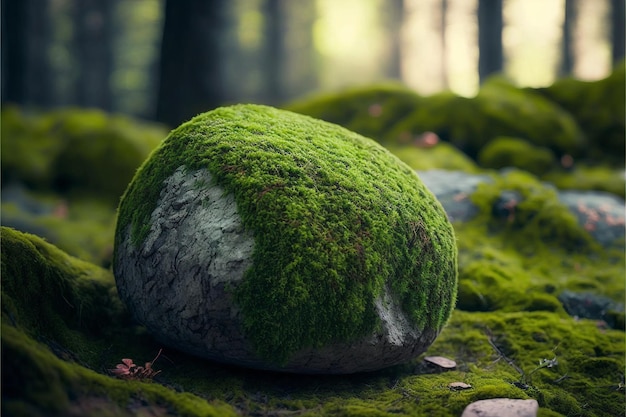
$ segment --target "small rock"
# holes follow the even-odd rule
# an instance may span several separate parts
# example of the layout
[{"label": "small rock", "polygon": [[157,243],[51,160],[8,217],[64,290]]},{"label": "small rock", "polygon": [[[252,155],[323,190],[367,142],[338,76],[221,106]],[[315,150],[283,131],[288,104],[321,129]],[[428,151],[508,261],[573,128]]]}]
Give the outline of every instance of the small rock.
[{"label": "small rock", "polygon": [[454,369],[457,365],[455,361],[444,357],[438,356],[429,356],[424,358],[424,362],[425,361],[438,366],[441,368],[448,369]]},{"label": "small rock", "polygon": [[465,409],[461,417],[533,417],[537,416],[538,410],[538,404],[536,400],[532,399],[525,400],[501,398],[482,400],[470,404]]},{"label": "small rock", "polygon": [[567,313],[574,317],[598,320],[603,320],[612,328],[617,328],[621,327],[616,319],[619,314],[624,315],[624,305],[615,302],[607,297],[587,292],[577,292],[566,290],[557,296]]},{"label": "small rock", "polygon": [[458,391],[472,388],[472,386],[468,384],[461,382],[453,382],[447,385],[452,390]]}]

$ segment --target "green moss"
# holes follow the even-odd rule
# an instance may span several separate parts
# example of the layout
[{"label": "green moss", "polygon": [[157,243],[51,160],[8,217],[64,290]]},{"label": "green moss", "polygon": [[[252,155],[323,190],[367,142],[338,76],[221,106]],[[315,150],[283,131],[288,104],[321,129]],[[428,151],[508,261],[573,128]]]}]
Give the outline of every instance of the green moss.
[{"label": "green moss", "polygon": [[[482,223],[493,229],[497,229],[519,245],[518,249],[532,252],[536,248],[547,245],[552,245],[572,251],[586,251],[600,248],[593,238],[578,223],[573,213],[565,206],[559,202],[557,194],[554,189],[543,184],[530,174],[520,171],[512,171],[496,178],[494,182],[480,184],[471,199],[481,210],[481,215],[475,222]],[[510,208],[510,215],[500,217],[493,214],[493,206],[504,191],[512,191],[520,194],[521,200]]]},{"label": "green moss", "polygon": [[626,196],[626,185],[623,166],[619,169],[613,169],[606,166],[591,166],[583,164],[577,164],[572,171],[557,170],[551,172],[541,178],[554,184],[561,189],[589,190],[604,191],[620,196],[623,198]]},{"label": "green moss", "polygon": [[211,403],[197,396],[186,393],[178,393],[161,385],[134,381],[123,381],[97,373],[78,364],[61,360],[46,348],[15,328],[3,323],[2,328],[3,389],[2,398],[2,414],[18,416],[80,415],[85,417],[106,415],[125,416],[137,415],[143,407],[148,411],[185,416],[232,416],[236,415],[233,409],[225,404],[217,402]]},{"label": "green moss", "polygon": [[622,61],[606,79],[590,82],[567,78],[559,80],[549,87],[537,90],[542,94],[555,102],[574,116],[589,139],[589,148],[585,156],[587,160],[605,163],[609,161],[618,166],[623,166],[625,151],[625,135],[626,127],[624,118],[626,102],[626,64]]},{"label": "green moss", "polygon": [[116,216],[115,206],[105,199],[101,200],[86,196],[61,197],[56,194],[37,192],[24,191],[24,198],[34,202],[48,209],[42,212],[32,212],[25,209],[15,201],[5,198],[1,205],[2,223],[7,226],[30,232],[35,233],[69,254],[83,260],[102,266],[107,267],[111,264]]},{"label": "green moss", "polygon": [[441,329],[449,316],[456,293],[456,252],[453,231],[440,205],[421,183],[413,171],[376,143],[337,126],[293,113],[262,106],[240,105],[216,110],[197,117],[175,129],[139,170],[121,202],[116,238],[130,225],[134,242],[142,241],[148,229],[150,214],[155,206],[164,180],[183,164],[188,169],[208,168],[219,184],[234,195],[244,226],[255,233],[253,263],[234,295],[244,314],[244,327],[262,356],[280,362],[302,348],[322,346],[339,340],[348,341],[372,332],[378,325],[374,302],[384,285],[389,285],[413,323],[419,328]]},{"label": "green moss", "polygon": [[[466,312],[457,309],[437,339],[424,355],[440,355],[456,360],[457,369],[446,372],[425,368],[420,360],[378,372],[345,376],[313,376],[269,373],[223,366],[166,349],[155,366],[163,372],[151,383],[118,380],[102,374],[126,356],[138,363],[152,359],[160,347],[140,332],[135,331],[123,312],[108,314],[109,320],[98,319],[99,314],[86,308],[80,326],[66,304],[43,298],[30,302],[36,288],[21,292],[2,281],[2,355],[3,371],[2,412],[8,415],[27,416],[72,415],[98,416],[105,415],[128,416],[139,414],[199,416],[224,415],[284,415],[323,416],[354,415],[435,416],[456,417],[473,401],[494,397],[535,398],[540,404],[539,415],[545,417],[580,415],[592,417],[613,417],[623,412],[626,402],[621,384],[626,352],[623,332],[599,327],[595,321],[573,319],[560,311],[506,311],[506,303],[494,312]],[[506,275],[492,291],[502,291],[505,284],[513,288],[518,282],[524,294],[541,290],[547,295],[554,295],[574,281],[592,283],[617,297],[624,293],[624,258],[612,264],[599,255],[577,254],[539,247],[533,257],[522,256],[508,237],[500,233],[486,233],[476,224],[456,225],[460,245],[461,282],[470,270],[483,275]],[[102,288],[77,284],[82,280],[90,281],[98,270],[107,289],[114,279],[108,272],[67,256],[36,237],[2,229],[2,274],[22,283],[39,282],[46,278],[51,282],[37,288],[58,295],[59,282],[76,289],[64,287],[63,296],[72,302],[93,292],[103,293]],[[64,331],[48,332],[28,317],[56,316],[60,316],[59,327],[67,323]],[[48,342],[48,347],[32,339],[46,340],[57,334],[66,334],[76,328],[73,339],[56,338],[61,345]],[[453,391],[447,385],[459,381],[472,385],[470,390]],[[555,358],[558,363],[555,367],[537,369],[541,360]],[[96,319],[101,329],[94,332],[91,319]],[[120,303],[113,291],[109,303]],[[482,273],[480,266],[492,270]]]},{"label": "green moss", "polygon": [[552,151],[544,147],[534,146],[522,139],[507,137],[498,137],[481,149],[478,155],[478,161],[481,166],[487,168],[498,169],[508,167],[516,167],[536,175],[542,175],[553,169],[556,165],[556,159]]},{"label": "green moss", "polygon": [[468,156],[464,154],[453,145],[445,142],[441,142],[434,146],[425,148],[408,145],[395,145],[391,144],[387,145],[387,149],[412,168],[418,170],[444,169],[447,170],[458,170],[470,173],[478,171],[478,167]]},{"label": "green moss", "polygon": [[13,106],[2,110],[2,139],[3,143],[2,162],[3,183],[10,181],[19,181],[35,189],[54,190],[64,193],[85,192],[101,197],[105,196],[116,203],[139,165],[167,132],[163,127],[131,120],[122,116],[114,116],[95,110],[68,109],[39,114],[26,114]]},{"label": "green moss", "polygon": [[404,137],[411,137],[426,131],[434,131],[444,140],[452,143],[471,157],[476,158],[480,150],[492,140],[501,136],[506,136],[522,138],[532,144],[548,148],[558,156],[565,154],[579,155],[584,148],[585,142],[583,134],[573,117],[550,101],[538,94],[522,90],[501,82],[487,82],[475,98],[465,98],[446,92],[423,98],[413,112],[401,120],[387,133],[390,141],[397,141]]},{"label": "green moss", "polygon": [[98,335],[122,314],[122,305],[117,297],[112,275],[103,269],[69,256],[36,236],[21,233],[3,226],[1,234],[1,272],[3,311],[11,321],[34,333],[65,345],[72,349],[80,349],[75,343],[79,333]]},{"label": "green moss", "polygon": [[387,132],[401,119],[412,112],[420,102],[420,97],[414,92],[399,84],[384,84],[350,89],[334,93],[317,95],[297,101],[287,106],[287,110],[307,115],[343,126],[364,136],[383,142],[388,139]]}]

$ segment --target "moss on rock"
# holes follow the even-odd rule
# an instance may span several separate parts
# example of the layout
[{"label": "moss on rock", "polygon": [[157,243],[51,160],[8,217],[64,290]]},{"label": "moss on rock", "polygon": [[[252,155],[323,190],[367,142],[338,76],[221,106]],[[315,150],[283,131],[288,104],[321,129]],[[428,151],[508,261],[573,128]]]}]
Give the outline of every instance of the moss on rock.
[{"label": "moss on rock", "polygon": [[288,105],[286,109],[330,122],[338,124],[362,135],[384,143],[388,139],[387,132],[401,119],[412,112],[420,104],[420,96],[406,87],[399,84],[384,84],[350,89],[334,93],[321,94],[302,99]]},{"label": "moss on rock", "polygon": [[508,167],[515,167],[529,172],[536,175],[542,175],[553,169],[556,164],[556,159],[552,151],[547,148],[533,145],[522,139],[509,137],[497,137],[481,149],[477,158],[480,165],[486,168],[498,169]]},{"label": "moss on rock", "polygon": [[535,145],[546,147],[553,151],[558,156],[565,154],[579,155],[584,148],[585,138],[573,117],[541,95],[519,89],[500,81],[492,81],[485,84],[474,98],[459,97],[451,93],[440,93],[422,99],[414,112],[399,122],[388,134],[391,140],[399,140],[408,135],[416,135],[426,131],[434,131],[444,140],[452,143],[471,157],[476,158],[480,149],[496,138],[502,136],[509,136],[522,138]]},{"label": "moss on rock", "polygon": [[150,226],[150,215],[155,208],[165,179],[183,165],[189,170],[207,168],[218,184],[234,196],[244,227],[253,232],[255,243],[252,266],[245,274],[243,283],[235,290],[235,299],[244,314],[244,329],[262,356],[281,362],[303,348],[324,346],[331,342],[349,341],[371,332],[379,325],[373,303],[387,284],[414,326],[420,329],[441,329],[449,316],[456,294],[456,252],[453,231],[440,205],[411,169],[373,141],[334,125],[290,112],[255,105],[239,105],[219,109],[199,116],[175,129],[139,170],[120,203],[115,249],[129,226],[136,244],[143,240]]},{"label": "moss on rock", "polygon": [[624,114],[626,113],[626,63],[622,62],[614,68],[613,72],[605,79],[590,82],[569,78],[560,79],[550,86],[537,90],[542,94],[569,112],[574,116],[589,139],[589,148],[585,155],[585,159],[589,161],[606,163],[608,161],[618,166],[623,166],[625,153],[626,129]]},{"label": "moss on rock", "polygon": [[567,171],[563,170],[558,170],[552,171],[543,176],[543,179],[552,183],[560,189],[569,190],[590,190],[603,191],[625,198],[626,196],[626,184],[624,167],[617,169],[611,168],[607,166],[597,166],[582,164],[578,164],[572,169]]},{"label": "moss on rock", "polygon": [[[475,220],[488,226],[488,230],[497,230],[506,235],[519,245],[518,249],[523,251],[546,245],[553,245],[573,252],[595,250],[599,249],[599,245],[594,241],[592,237],[578,222],[574,214],[564,205],[560,203],[555,189],[542,183],[535,177],[523,171],[512,170],[504,175],[496,178],[493,184],[480,184],[471,199],[481,210],[482,215]],[[493,212],[504,191],[520,196],[508,202],[504,202],[506,214]]]},{"label": "moss on rock", "polygon": [[2,135],[3,141],[2,164],[3,184],[12,181],[24,183],[35,189],[54,190],[63,193],[80,192],[108,198],[116,203],[139,165],[167,132],[163,127],[131,120],[122,116],[113,116],[97,110],[66,109],[39,114],[28,114],[14,106],[2,110]]}]

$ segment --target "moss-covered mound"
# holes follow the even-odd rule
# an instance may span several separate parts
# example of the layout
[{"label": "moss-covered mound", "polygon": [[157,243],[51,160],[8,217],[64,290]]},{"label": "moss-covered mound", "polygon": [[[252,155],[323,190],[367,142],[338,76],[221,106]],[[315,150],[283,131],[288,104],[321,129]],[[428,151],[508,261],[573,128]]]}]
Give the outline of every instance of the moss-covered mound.
[{"label": "moss-covered mound", "polygon": [[115,367],[115,356],[110,356],[111,350],[117,351],[121,348],[129,353],[141,349],[144,338],[134,328],[117,295],[112,274],[108,271],[70,256],[36,236],[25,234],[3,227],[1,231],[2,325],[2,414],[9,416],[100,416],[104,415],[131,416],[146,412],[150,415],[200,415],[215,416],[236,415],[231,408],[223,404],[210,404],[205,400],[187,393],[177,393],[160,385],[141,382],[116,380],[107,375],[106,367]]},{"label": "moss-covered mound", "polygon": [[442,93],[424,98],[414,112],[399,122],[388,134],[388,141],[397,141],[408,135],[413,136],[426,131],[434,131],[444,140],[449,141],[475,159],[481,148],[499,136],[509,136],[522,138],[535,145],[549,148],[559,156],[566,154],[581,155],[585,142],[582,132],[572,116],[542,96],[516,88],[499,79],[495,79],[484,84],[475,98],[458,97],[450,93]]},{"label": "moss-covered mound", "polygon": [[570,78],[557,80],[553,85],[537,90],[542,94],[562,107],[573,115],[589,139],[589,148],[585,158],[594,162],[611,162],[616,165],[623,166],[625,154],[626,132],[625,116],[626,112],[626,63],[621,62],[607,78],[598,81],[588,82]]},{"label": "moss-covered mound", "polygon": [[68,109],[39,114],[28,114],[15,107],[4,107],[1,115],[2,155],[2,183],[19,182],[39,190],[53,190],[64,194],[80,192],[107,198],[116,203],[136,170],[150,152],[160,141],[167,131],[160,126],[134,121],[122,116],[111,116],[97,110]]},{"label": "moss-covered mound", "polygon": [[[153,359],[161,346],[130,322],[116,295],[111,273],[70,257],[36,237],[1,228],[2,271],[2,414],[14,416],[119,416],[146,415],[198,416],[263,415],[334,416],[407,416],[424,415],[456,417],[473,401],[499,397],[536,399],[540,404],[539,416],[560,417],[579,415],[594,417],[620,416],[626,406],[623,375],[625,352],[624,332],[605,328],[602,322],[572,318],[551,304],[520,305],[489,312],[456,310],[442,333],[424,356],[441,355],[456,360],[456,369],[444,371],[419,360],[379,372],[349,376],[310,376],[257,372],[224,366],[165,349],[153,367],[161,371],[152,381],[118,380],[107,371],[127,357],[140,364]],[[483,280],[482,296],[489,299],[504,286],[489,286],[487,276],[502,276],[511,295],[526,294],[550,298],[562,288],[610,289],[615,300],[623,296],[623,260],[610,265],[603,256],[565,254],[556,246],[542,245],[534,256],[521,256],[509,236],[486,232],[476,224],[458,225],[461,269],[466,279]],[[448,384],[462,381],[472,387],[458,392]]]},{"label": "moss-covered mound", "polygon": [[287,106],[289,110],[341,125],[364,136],[383,142],[387,133],[396,123],[414,111],[421,101],[420,95],[399,84],[383,84],[365,87],[355,88],[333,93],[318,95],[302,99]]},{"label": "moss-covered mound", "polygon": [[444,140],[452,143],[474,159],[482,147],[497,137],[510,136],[522,138],[533,144],[549,148],[559,156],[566,154],[580,155],[585,146],[585,138],[574,118],[568,113],[540,94],[517,88],[499,78],[494,78],[485,84],[475,98],[465,98],[446,92],[427,97],[419,97],[407,89],[382,90],[387,94],[380,98],[382,88],[377,86],[333,95],[324,95],[290,105],[289,109],[340,124],[386,144],[410,144],[416,136],[429,131],[435,132]]},{"label": "moss-covered mound", "polygon": [[[142,243],[152,225],[151,216],[167,179],[182,166],[189,172],[204,168],[209,170],[217,185],[233,195],[244,227],[254,235],[253,264],[245,273],[243,282],[233,289],[235,302],[242,310],[244,331],[262,357],[280,363],[304,348],[321,348],[331,343],[350,342],[371,334],[380,326],[374,303],[387,286],[412,325],[421,332],[439,332],[449,317],[456,295],[456,248],[452,229],[440,205],[411,169],[375,142],[335,125],[294,113],[262,106],[240,105],[219,109],[199,116],[175,129],[139,170],[120,203],[116,238],[114,268],[126,253],[119,253],[130,233],[136,247]],[[121,294],[131,304],[139,294]],[[138,276],[117,278],[143,280]]]},{"label": "moss-covered mound", "polygon": [[534,146],[526,141],[521,139],[509,137],[498,137],[482,148],[478,155],[478,161],[481,166],[487,168],[497,169],[509,167],[516,167],[537,175],[542,175],[553,169],[556,163],[556,159],[552,151],[544,147]]}]

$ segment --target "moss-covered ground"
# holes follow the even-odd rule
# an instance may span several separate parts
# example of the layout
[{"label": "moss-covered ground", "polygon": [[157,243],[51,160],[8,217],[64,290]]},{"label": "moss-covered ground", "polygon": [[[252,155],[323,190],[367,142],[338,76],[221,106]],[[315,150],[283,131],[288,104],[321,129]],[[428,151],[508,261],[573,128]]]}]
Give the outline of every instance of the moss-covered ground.
[{"label": "moss-covered ground", "polygon": [[[67,198],[73,192],[87,194],[84,188],[60,190],[46,180],[52,166],[45,146],[57,149],[55,141],[42,134],[34,153],[26,142],[13,142],[15,152],[8,152],[10,133],[3,113],[2,134],[3,181],[9,177],[26,184],[36,199],[55,208],[62,199],[69,201],[68,216],[43,215],[56,222],[66,237],[63,249],[83,259],[71,257],[42,239],[3,228],[1,232],[2,326],[2,414],[9,416],[263,416],[458,416],[471,401],[495,397],[536,398],[540,417],[588,416],[623,417],[625,406],[625,341],[623,311],[614,311],[615,323],[569,317],[557,297],[564,290],[591,292],[624,304],[624,251],[599,248],[555,199],[554,190],[541,184],[536,178],[518,171],[479,187],[472,198],[481,210],[472,222],[454,224],[459,252],[459,292],[457,308],[441,334],[424,355],[409,363],[373,373],[342,376],[310,376],[252,371],[200,360],[158,345],[144,329],[133,324],[118,297],[111,272],[84,260],[106,265],[90,246],[95,238],[112,246],[114,212],[107,205]],[[541,142],[527,141],[531,145],[550,149],[559,164],[540,178],[554,181],[559,187],[610,191],[623,196],[623,164],[608,155],[623,145],[623,130],[606,127],[623,123],[623,101],[604,109],[609,86],[590,104],[578,99],[558,104],[575,118],[588,140],[607,131],[612,134],[596,143],[594,153],[573,158],[574,166],[564,166],[558,149]],[[403,120],[422,99],[396,86],[386,86],[370,100],[356,100],[349,111],[369,117],[391,116],[378,126],[376,120],[354,121],[353,129],[378,140],[397,123],[388,108],[396,91],[403,91],[403,104],[394,105]],[[386,145],[412,166],[419,169],[451,167],[469,172],[482,172],[478,159],[456,146],[420,148],[390,141]],[[164,350],[153,367],[162,371],[151,381],[116,380],[108,371],[128,357],[140,364],[153,360],[160,348]],[[493,203],[504,190],[522,194],[525,201],[507,214],[493,214]],[[425,363],[424,356],[444,356],[457,361],[457,369],[446,371]],[[23,213],[18,206],[6,207],[3,188],[2,218]],[[450,382],[466,382],[472,388],[458,391],[449,388]],[[593,116],[602,112],[620,114],[621,119]],[[517,132],[502,132],[497,135],[525,139]],[[320,107],[332,114],[332,100]],[[604,83],[623,82],[623,78],[614,78]],[[583,116],[575,116],[577,103]],[[445,132],[435,132],[446,142]],[[594,82],[580,86],[592,89]]]},{"label": "moss-covered ground", "polygon": [[[482,211],[473,222],[455,225],[459,244],[459,305],[439,337],[423,356],[410,363],[373,373],[344,376],[310,376],[252,371],[200,360],[159,345],[141,328],[133,325],[117,297],[111,272],[67,255],[36,237],[4,228],[2,232],[2,299],[3,411],[9,415],[185,415],[410,416],[458,416],[469,402],[495,397],[534,398],[540,403],[540,416],[619,416],[626,405],[624,394],[625,339],[623,330],[609,328],[605,322],[568,317],[556,296],[563,289],[592,291],[622,302],[624,291],[624,253],[599,250],[555,201],[554,193],[525,173],[513,173],[494,184],[480,187],[474,196]],[[164,351],[153,367],[162,371],[151,381],[130,381],[114,379],[107,370],[129,357],[139,364],[152,360],[161,347]],[[490,213],[492,200],[504,189],[518,191],[527,197],[527,204],[516,212],[520,219],[501,218]],[[444,371],[422,361],[425,355],[450,357],[458,363],[455,370]],[[471,385],[471,389],[456,391],[448,386],[455,381]]]}]

